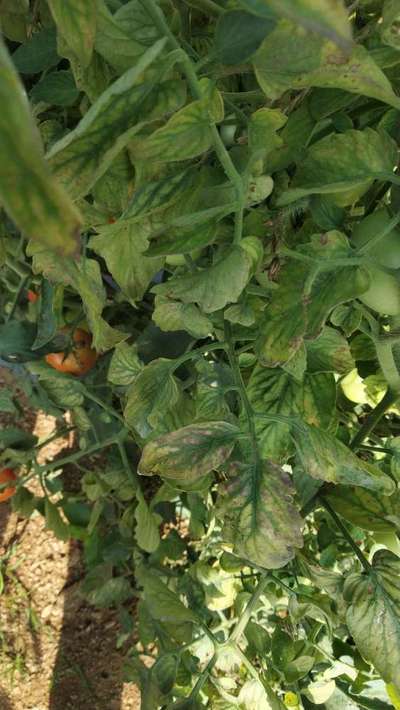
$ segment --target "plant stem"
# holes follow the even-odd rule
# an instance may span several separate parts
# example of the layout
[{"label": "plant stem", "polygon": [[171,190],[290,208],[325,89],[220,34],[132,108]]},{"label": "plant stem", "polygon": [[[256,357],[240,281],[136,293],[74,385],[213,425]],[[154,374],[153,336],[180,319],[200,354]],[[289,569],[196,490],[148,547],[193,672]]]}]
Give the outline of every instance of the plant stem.
[{"label": "plant stem", "polygon": [[115,411],[115,409],[105,403],[100,399],[87,390],[85,388],[84,396],[95,403],[111,416],[115,418],[123,424],[125,425],[125,420],[120,414]]},{"label": "plant stem", "polygon": [[93,445],[85,450],[80,450],[66,457],[38,467],[38,473],[42,472],[46,473],[70,463],[77,461],[82,458],[89,456],[98,451],[116,444],[120,441],[120,436],[115,436]]},{"label": "plant stem", "polygon": [[321,502],[325,508],[329,513],[338,527],[358,558],[366,572],[369,573],[371,572],[372,568],[370,564],[362,552],[354,541],[347,529],[328,501],[321,497]]},{"label": "plant stem", "polygon": [[15,294],[12,304],[11,308],[5,319],[5,322],[8,323],[13,316],[17,307],[20,297],[27,284],[31,277],[28,275],[21,279],[19,286]]},{"label": "plant stem", "polygon": [[[242,237],[243,219],[243,214],[246,198],[243,182],[240,174],[236,169],[228,152],[220,136],[215,123],[211,123],[210,128],[216,154],[228,178],[235,188],[237,201],[237,208],[235,216],[234,243],[238,243]],[[146,0],[146,8],[160,32],[168,38],[171,47],[175,50],[179,50],[181,58],[180,63],[187,79],[193,98],[199,100],[205,99],[204,98],[194,65],[191,59],[183,49],[170,29],[161,10],[157,5],[155,0]]]},{"label": "plant stem", "polygon": [[399,393],[394,392],[388,389],[382,400],[378,404],[372,411],[366,419],[364,423],[352,440],[349,447],[353,450],[357,450],[364,441],[374,429],[389,407],[395,403],[399,397]]},{"label": "plant stem", "polygon": [[269,577],[266,576],[261,578],[257,587],[254,592],[237,624],[236,624],[231,633],[229,639],[229,643],[237,643],[244,632],[250,619],[252,614],[256,607],[266,587],[270,581]]},{"label": "plant stem", "polygon": [[198,357],[209,352],[217,350],[227,350],[227,345],[223,342],[217,342],[208,344],[194,350],[191,350],[175,360],[171,362],[173,369],[175,370],[179,367],[186,362],[190,360]]}]

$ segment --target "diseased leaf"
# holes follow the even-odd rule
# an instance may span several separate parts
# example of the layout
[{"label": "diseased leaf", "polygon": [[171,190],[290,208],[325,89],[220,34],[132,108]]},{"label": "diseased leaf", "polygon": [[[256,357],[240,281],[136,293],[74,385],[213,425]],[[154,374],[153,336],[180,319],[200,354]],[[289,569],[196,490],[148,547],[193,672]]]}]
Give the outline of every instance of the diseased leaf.
[{"label": "diseased leaf", "polygon": [[104,172],[133,136],[146,122],[157,117],[157,92],[151,94],[159,75],[154,74],[152,79],[143,82],[143,73],[159,56],[165,44],[165,40],[161,40],[146,52],[137,64],[117,80],[98,98],[75,128],[51,147],[47,155],[49,162],[55,173],[68,189],[71,195],[75,198],[85,195],[96,181]]},{"label": "diseased leaf", "polygon": [[387,550],[379,550],[373,557],[371,573],[352,574],[346,580],[344,590],[344,597],[349,603],[346,620],[349,629],[360,652],[369,662],[373,664],[384,680],[388,683],[393,683],[396,689],[400,691],[400,682],[398,672],[400,664],[400,558]]},{"label": "diseased leaf", "polygon": [[240,4],[247,9],[262,17],[268,17],[272,11],[294,21],[306,29],[324,36],[347,48],[351,45],[352,35],[347,11],[342,0],[240,0]]},{"label": "diseased leaf", "polygon": [[265,94],[272,99],[277,99],[288,89],[303,89],[309,87],[319,87],[341,89],[351,93],[366,95],[399,109],[400,99],[395,94],[387,77],[375,62],[365,47],[356,44],[350,53],[344,52],[333,43],[314,34],[306,34],[303,29],[288,21],[282,20],[266,38],[255,56],[253,61],[257,79]]},{"label": "diseased leaf", "polygon": [[174,362],[164,358],[160,358],[147,365],[135,379],[128,392],[128,397],[124,412],[124,416],[128,426],[134,428],[144,439],[151,433],[165,417],[170,408],[177,403],[179,395],[178,384],[172,373],[171,366]]},{"label": "diseased leaf", "polygon": [[175,277],[164,284],[154,287],[153,292],[175,299],[179,299],[186,303],[197,303],[205,313],[211,313],[224,307],[229,303],[236,302],[247,283],[249,279],[252,265],[250,257],[246,251],[240,247],[232,247],[230,251],[208,268],[188,275]]},{"label": "diseased leaf", "polygon": [[96,16],[97,0],[67,0],[48,0],[48,3],[59,32],[68,45],[79,60],[83,67],[88,67],[92,56],[96,31]]},{"label": "diseased leaf", "polygon": [[203,423],[197,423],[162,436],[147,443],[143,450],[138,469],[141,475],[159,475],[163,477],[186,481],[193,481],[219,467],[231,454],[239,431],[237,427],[227,422],[218,421]]},{"label": "diseased leaf", "polygon": [[317,339],[306,343],[307,351],[307,368],[309,372],[335,372],[339,374],[345,374],[354,369],[355,365],[348,342],[338,331],[333,328],[325,326]]},{"label": "diseased leaf", "polygon": [[40,136],[33,120],[23,87],[14,69],[4,44],[0,40],[0,102],[3,108],[0,117],[0,151],[1,155],[0,176],[0,198],[6,210],[24,235],[40,242],[63,255],[77,254],[79,247],[79,235],[81,219],[78,211],[60,185],[56,182],[44,160]]},{"label": "diseased leaf", "polygon": [[306,195],[312,194],[339,193],[383,174],[391,173],[397,159],[397,146],[386,133],[367,128],[362,131],[350,130],[340,134],[332,133],[312,145],[304,161],[300,164],[290,189],[284,193],[279,200],[280,204],[287,204]]},{"label": "diseased leaf", "polygon": [[394,484],[391,478],[382,472],[378,467],[359,458],[338,439],[316,427],[304,424],[298,424],[292,428],[292,434],[299,459],[303,468],[307,474],[316,479],[339,484],[358,486],[390,496],[394,490]]},{"label": "diseased leaf", "polygon": [[330,491],[326,497],[336,511],[353,525],[366,530],[370,530],[376,532],[390,532],[396,529],[400,531],[400,494],[396,491],[391,496],[383,495],[379,495],[360,488],[344,488],[337,486],[334,490]]},{"label": "diseased leaf", "polygon": [[397,50],[400,50],[400,34],[399,30],[400,22],[400,11],[399,6],[396,0],[385,0],[383,8],[381,32],[382,41],[386,44]]},{"label": "diseased leaf", "polygon": [[239,464],[234,468],[235,474],[220,491],[219,511],[224,517],[223,539],[232,544],[234,553],[254,564],[270,569],[282,568],[294,557],[297,548],[301,548],[303,544],[301,530],[303,521],[292,501],[294,493],[290,478],[281,468],[267,460],[254,465]]},{"label": "diseased leaf", "polygon": [[199,308],[193,304],[184,304],[175,301],[171,301],[160,296],[155,299],[155,308],[153,314],[153,320],[160,329],[167,332],[172,331],[185,330],[191,335],[196,338],[205,338],[213,332],[213,324],[206,316],[202,314]]},{"label": "diseased leaf", "polygon": [[[303,382],[298,382],[289,374],[279,369],[269,369],[257,365],[254,369],[248,382],[247,391],[249,399],[255,412],[260,415],[280,414],[286,416],[300,416],[310,424],[316,425],[328,431],[333,423],[336,398],[336,385],[333,377],[329,375],[312,375],[306,374]],[[290,436],[290,424],[286,423],[269,421],[260,417],[256,417],[255,424],[262,456],[278,463],[284,461],[293,451],[293,442]]]}]

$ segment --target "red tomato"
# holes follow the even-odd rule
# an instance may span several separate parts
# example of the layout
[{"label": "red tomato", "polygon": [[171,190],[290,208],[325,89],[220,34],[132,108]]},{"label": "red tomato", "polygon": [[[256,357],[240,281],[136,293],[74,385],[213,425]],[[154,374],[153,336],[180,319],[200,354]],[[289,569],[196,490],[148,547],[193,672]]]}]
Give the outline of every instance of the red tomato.
[{"label": "red tomato", "polygon": [[[16,482],[17,478],[12,468],[5,468],[0,471],[0,484],[11,482]],[[16,487],[9,487],[0,489],[0,503],[4,502],[14,495],[16,491]]]},{"label": "red tomato", "polygon": [[[46,354],[45,359],[48,364],[55,369],[61,372],[79,376],[83,375],[93,368],[97,360],[98,356],[95,350],[91,347],[92,337],[87,331],[78,328],[73,331],[73,347],[68,353],[62,352]],[[69,332],[65,328],[62,332]]]},{"label": "red tomato", "polygon": [[37,302],[39,295],[34,291],[30,289],[29,289],[27,293],[27,297],[30,302],[33,303]]}]

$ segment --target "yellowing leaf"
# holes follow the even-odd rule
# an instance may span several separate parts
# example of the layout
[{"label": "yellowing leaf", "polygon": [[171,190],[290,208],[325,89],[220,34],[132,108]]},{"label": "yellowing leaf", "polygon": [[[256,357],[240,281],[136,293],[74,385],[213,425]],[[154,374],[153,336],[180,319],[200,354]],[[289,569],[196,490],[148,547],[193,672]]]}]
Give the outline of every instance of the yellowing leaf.
[{"label": "yellowing leaf", "polygon": [[141,475],[159,475],[163,477],[186,481],[193,481],[219,467],[231,454],[239,431],[237,427],[227,422],[213,421],[213,422],[194,424],[162,436],[147,443],[143,451],[138,470]]},{"label": "yellowing leaf", "polygon": [[342,89],[348,92],[368,96],[398,108],[400,107],[400,98],[396,96],[389,81],[386,76],[363,46],[357,44],[349,54],[345,53],[332,42],[312,34],[308,34],[301,28],[284,19],[266,38],[254,58],[254,66],[258,82],[268,97],[277,100],[288,88],[301,89],[309,87],[320,87]]},{"label": "yellowing leaf", "polygon": [[0,114],[0,199],[6,210],[24,235],[31,238],[64,255],[76,255],[79,250],[79,241],[81,218],[79,213],[66,193],[53,177],[44,159],[40,137],[33,120],[25,93],[5,47],[0,39],[0,103],[2,108]]},{"label": "yellowing leaf", "polygon": [[93,50],[96,31],[96,18],[97,0],[52,0],[48,0],[51,11],[59,31],[61,35],[79,60],[83,67],[87,67],[90,62]]},{"label": "yellowing leaf", "polygon": [[236,475],[221,489],[222,496],[219,500],[219,511],[224,517],[223,539],[233,545],[233,552],[253,563],[269,569],[283,568],[294,556],[297,548],[301,548],[303,544],[301,529],[303,521],[292,501],[294,493],[290,477],[282,469],[268,461],[252,465],[237,465]]},{"label": "yellowing leaf", "polygon": [[124,412],[124,416],[128,426],[134,428],[144,439],[152,432],[166,416],[169,410],[178,401],[179,393],[178,384],[172,373],[170,359],[160,358],[147,365],[135,379],[128,393],[128,398]]}]

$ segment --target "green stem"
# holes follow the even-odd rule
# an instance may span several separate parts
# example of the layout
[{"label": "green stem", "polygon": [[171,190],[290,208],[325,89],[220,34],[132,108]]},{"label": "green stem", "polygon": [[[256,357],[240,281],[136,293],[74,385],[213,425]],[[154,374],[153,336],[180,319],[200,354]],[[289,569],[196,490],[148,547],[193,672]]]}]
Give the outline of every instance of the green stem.
[{"label": "green stem", "polygon": [[204,354],[217,350],[225,350],[228,348],[224,342],[215,342],[190,351],[173,361],[171,361],[171,365],[174,371],[186,362],[199,357]]},{"label": "green stem", "polygon": [[358,558],[366,572],[369,573],[371,572],[372,568],[370,564],[351,536],[346,527],[341,520],[327,500],[321,497],[321,502],[325,508],[329,513],[334,521],[336,525],[340,530]]},{"label": "green stem", "polygon": [[229,643],[237,643],[244,632],[257,605],[264,591],[270,580],[269,577],[263,577],[260,581],[238,622],[231,632],[229,639]]},{"label": "green stem", "polygon": [[84,392],[84,396],[95,403],[111,416],[115,418],[120,422],[125,425],[125,420],[120,414],[115,411],[115,409],[105,403],[100,399],[87,390],[85,388]]},{"label": "green stem", "polygon": [[384,339],[374,337],[373,339],[379,363],[386,381],[390,389],[393,393],[397,393],[397,397],[400,396],[400,377],[393,354],[393,341]]},{"label": "green stem", "polygon": [[192,699],[196,699],[201,691],[207,680],[217,660],[217,653],[215,652],[204,670],[203,670],[191,692],[189,698]]},{"label": "green stem", "polygon": [[30,276],[26,276],[21,279],[19,286],[15,294],[10,311],[5,318],[5,322],[7,323],[10,321],[14,314],[18,304],[18,302],[22,293],[31,277]]},{"label": "green stem", "polygon": [[[210,127],[212,134],[215,152],[228,178],[235,188],[237,200],[237,208],[235,218],[234,243],[238,243],[242,237],[243,218],[243,214],[246,198],[242,177],[236,169],[228,152],[220,136],[215,123],[211,123]],[[170,29],[161,10],[154,0],[146,0],[146,8],[160,32],[168,38],[171,47],[175,50],[179,50],[181,58],[180,63],[187,79],[193,98],[199,100],[204,98],[194,65],[191,59],[183,49]]]},{"label": "green stem", "polygon": [[350,443],[350,448],[356,451],[373,430],[389,408],[396,402],[400,395],[399,394],[388,389],[382,400],[378,404],[372,411],[366,419],[362,426]]},{"label": "green stem", "polygon": [[118,435],[93,445],[85,450],[80,450],[66,457],[38,467],[38,473],[42,472],[47,473],[51,471],[62,467],[65,465],[78,461],[82,458],[89,456],[103,449],[116,444],[120,441],[120,435]]}]

